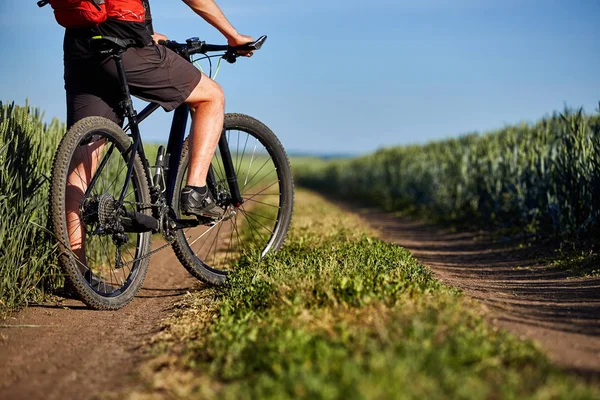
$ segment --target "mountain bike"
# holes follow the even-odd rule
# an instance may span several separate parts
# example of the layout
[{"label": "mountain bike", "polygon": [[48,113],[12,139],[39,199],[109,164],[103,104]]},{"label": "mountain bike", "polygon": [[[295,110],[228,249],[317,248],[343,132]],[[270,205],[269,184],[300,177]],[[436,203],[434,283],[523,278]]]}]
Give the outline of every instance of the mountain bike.
[{"label": "mountain bike", "polygon": [[[195,277],[208,284],[219,285],[226,283],[228,275],[244,255],[262,257],[282,246],[291,222],[293,210],[294,188],[288,157],[281,143],[269,128],[258,120],[244,114],[226,114],[222,133],[207,176],[207,185],[217,204],[225,212],[221,218],[187,217],[180,214],[180,193],[186,182],[189,154],[185,132],[190,110],[185,104],[175,110],[167,146],[158,146],[155,165],[150,165],[141,138],[139,124],[160,107],[156,104],[148,104],[139,114],[134,110],[121,57],[127,49],[136,45],[135,41],[98,36],[91,41],[96,52],[115,59],[122,94],[122,107],[128,123],[124,129],[104,117],[88,117],[74,124],[65,135],[56,152],[52,170],[49,204],[51,228],[58,243],[60,265],[76,294],[89,306],[95,309],[118,309],[129,303],[141,287],[148,269],[151,255],[170,245],[182,265]],[[234,64],[241,51],[254,51],[261,48],[267,37],[263,36],[255,42],[239,47],[208,44],[194,37],[183,43],[169,41],[160,42],[191,62],[218,57]],[[151,243],[153,234],[161,234],[166,243],[152,250]]]}]

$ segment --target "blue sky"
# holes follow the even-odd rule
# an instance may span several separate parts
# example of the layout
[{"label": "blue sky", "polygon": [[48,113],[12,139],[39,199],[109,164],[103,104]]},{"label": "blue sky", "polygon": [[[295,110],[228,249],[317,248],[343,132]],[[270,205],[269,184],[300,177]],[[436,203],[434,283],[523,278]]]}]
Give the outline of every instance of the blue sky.
[{"label": "blue sky", "polygon": [[[251,59],[223,66],[218,80],[226,91],[228,112],[242,112],[255,116],[271,127],[289,150],[330,153],[366,153],[385,146],[424,142],[474,131],[485,131],[521,121],[534,121],[564,106],[583,107],[590,113],[597,109],[600,97],[600,3],[596,0],[372,0],[367,2],[355,0],[232,0],[217,2],[240,33],[256,36],[269,35],[266,46]],[[35,0],[0,0],[0,49],[2,56],[0,80],[0,100],[24,103],[25,99],[45,110],[47,117],[64,118],[65,111],[62,72],[62,28],[53,21],[50,8],[38,9]],[[224,39],[179,1],[152,0],[155,30],[177,40],[197,36],[210,42],[221,43]],[[146,141],[166,141],[171,115],[160,111],[141,127]]]}]

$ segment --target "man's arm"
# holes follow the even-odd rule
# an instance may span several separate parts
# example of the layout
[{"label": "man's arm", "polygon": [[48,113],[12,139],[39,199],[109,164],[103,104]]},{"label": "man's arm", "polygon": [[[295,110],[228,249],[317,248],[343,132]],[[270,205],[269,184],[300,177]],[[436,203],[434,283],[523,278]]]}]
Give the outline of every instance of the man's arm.
[{"label": "man's arm", "polygon": [[253,41],[252,37],[239,34],[236,29],[232,26],[214,0],[183,0],[190,8],[225,36],[230,46],[239,46]]}]

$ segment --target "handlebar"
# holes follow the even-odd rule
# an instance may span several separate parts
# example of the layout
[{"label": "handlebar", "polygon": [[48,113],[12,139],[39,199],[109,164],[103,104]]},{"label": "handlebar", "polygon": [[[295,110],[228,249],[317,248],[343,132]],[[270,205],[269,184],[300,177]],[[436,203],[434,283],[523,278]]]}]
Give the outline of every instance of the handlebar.
[{"label": "handlebar", "polygon": [[180,43],[170,40],[162,40],[158,41],[158,45],[163,45],[177,53],[187,58],[195,54],[205,54],[209,52],[216,52],[225,51],[223,58],[230,63],[235,63],[238,56],[242,56],[238,53],[241,51],[252,51],[259,50],[267,39],[266,34],[257,39],[256,41],[239,46],[219,45],[209,44],[196,38],[191,38],[186,40],[186,43]]}]

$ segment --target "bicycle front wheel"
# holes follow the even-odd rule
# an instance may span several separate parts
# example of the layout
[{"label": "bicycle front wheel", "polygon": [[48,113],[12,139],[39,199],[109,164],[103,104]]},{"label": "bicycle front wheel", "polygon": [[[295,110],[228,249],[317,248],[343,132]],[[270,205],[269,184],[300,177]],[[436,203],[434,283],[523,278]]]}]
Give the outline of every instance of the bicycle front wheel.
[{"label": "bicycle front wheel", "polygon": [[138,154],[134,159],[133,170],[123,202],[119,202],[120,195],[126,184],[128,163],[130,159],[132,140],[113,122],[101,117],[88,117],[76,123],[65,135],[56,152],[52,172],[49,205],[52,229],[58,242],[60,264],[72,287],[83,301],[92,308],[105,310],[121,308],[131,301],[141,286],[147,271],[149,260],[146,256],[151,248],[151,232],[138,233],[129,231],[123,226],[123,217],[131,212],[150,215],[150,196],[145,172]]},{"label": "bicycle front wheel", "polygon": [[[225,217],[210,224],[177,232],[176,239],[172,246],[179,260],[192,275],[206,283],[218,285],[225,282],[229,271],[234,267],[236,261],[244,254],[254,253],[261,257],[280,248],[286,237],[292,218],[294,193],[293,180],[288,158],[281,143],[269,128],[254,118],[241,114],[226,114],[224,125],[224,134],[227,139],[243,203],[239,206],[230,203],[231,195],[220,150],[216,152],[211,164],[214,175],[214,194],[217,201],[225,210]],[[180,217],[180,196],[182,188],[186,185],[189,157],[188,141],[186,141],[182,154],[172,202],[175,213]]]}]

